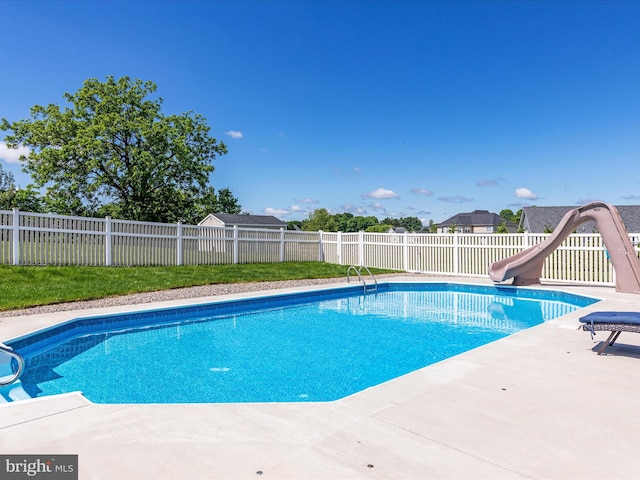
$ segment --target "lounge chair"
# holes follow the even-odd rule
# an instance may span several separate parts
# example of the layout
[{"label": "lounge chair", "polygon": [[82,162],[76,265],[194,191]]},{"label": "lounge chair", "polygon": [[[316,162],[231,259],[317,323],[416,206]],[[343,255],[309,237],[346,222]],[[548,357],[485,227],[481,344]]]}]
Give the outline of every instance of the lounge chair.
[{"label": "lounge chair", "polygon": [[593,312],[579,319],[582,324],[582,329],[591,332],[592,338],[596,331],[609,331],[611,332],[608,338],[602,345],[596,354],[601,355],[608,346],[612,346],[619,336],[621,332],[629,332],[640,333],[640,312],[610,311],[602,311],[598,312]]}]

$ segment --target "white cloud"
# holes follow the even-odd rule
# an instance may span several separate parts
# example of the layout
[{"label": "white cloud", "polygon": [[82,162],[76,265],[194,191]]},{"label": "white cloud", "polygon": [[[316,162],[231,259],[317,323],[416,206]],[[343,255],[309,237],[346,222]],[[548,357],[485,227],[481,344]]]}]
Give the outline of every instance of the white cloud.
[{"label": "white cloud", "polygon": [[429,196],[434,195],[432,194],[434,193],[429,190],[422,188],[412,188],[412,192],[417,195]]},{"label": "white cloud", "polygon": [[296,203],[311,204],[317,204],[320,202],[316,199],[310,198],[308,197],[306,197],[302,199],[294,199]]},{"label": "white cloud", "polygon": [[300,212],[304,211],[304,209],[297,205],[291,205],[289,208],[290,211],[293,212]]},{"label": "white cloud", "polygon": [[21,155],[28,156],[31,150],[27,147],[21,146],[16,149],[9,148],[5,142],[0,141],[0,159],[8,163],[17,164],[23,163],[19,160]]},{"label": "white cloud", "polygon": [[267,215],[280,216],[284,216],[289,214],[290,213],[288,210],[284,209],[276,209],[268,207],[264,209],[264,213]]},{"label": "white cloud", "polygon": [[483,187],[496,186],[506,181],[505,179],[501,178],[497,178],[493,179],[487,179],[479,181],[475,184],[479,187]]},{"label": "white cloud", "polygon": [[239,139],[243,138],[243,136],[242,132],[233,130],[229,130],[231,131],[224,132],[232,138],[235,139]]},{"label": "white cloud", "polygon": [[361,206],[357,206],[350,204],[345,204],[341,207],[343,212],[351,213],[355,216],[359,216],[366,215],[367,212],[365,208]]},{"label": "white cloud", "polygon": [[443,202],[450,203],[461,203],[472,202],[475,200],[472,198],[466,197],[459,195],[457,195],[453,197],[438,197],[438,200]]},{"label": "white cloud", "polygon": [[381,204],[377,202],[374,203],[367,206],[377,212],[386,212],[386,208]]},{"label": "white cloud", "polygon": [[361,169],[358,167],[354,167],[353,169],[353,173],[358,174],[360,174],[361,173]]},{"label": "white cloud", "polygon": [[366,197],[380,199],[385,199],[396,198],[399,196],[394,191],[382,188],[379,188],[371,192],[361,195],[362,197]]},{"label": "white cloud", "polygon": [[519,188],[515,190],[515,195],[517,198],[521,198],[525,199],[532,200],[538,199],[538,195],[537,195],[530,190],[526,188]]}]

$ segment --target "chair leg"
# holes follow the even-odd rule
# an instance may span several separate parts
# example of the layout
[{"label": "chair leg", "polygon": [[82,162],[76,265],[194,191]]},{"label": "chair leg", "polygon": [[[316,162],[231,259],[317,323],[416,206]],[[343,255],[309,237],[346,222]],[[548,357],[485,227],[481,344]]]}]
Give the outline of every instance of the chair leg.
[{"label": "chair leg", "polygon": [[622,331],[617,331],[615,335],[611,341],[610,340],[609,346],[612,346],[614,344],[621,332]]},{"label": "chair leg", "polygon": [[608,338],[601,346],[597,353],[599,355],[601,355],[607,347],[613,345],[616,340],[620,334],[622,332],[620,331],[612,331]]}]

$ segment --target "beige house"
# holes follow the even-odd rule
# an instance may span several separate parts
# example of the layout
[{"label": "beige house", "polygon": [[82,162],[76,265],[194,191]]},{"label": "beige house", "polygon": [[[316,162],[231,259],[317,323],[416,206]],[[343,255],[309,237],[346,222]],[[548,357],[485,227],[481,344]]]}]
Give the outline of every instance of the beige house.
[{"label": "beige house", "polygon": [[226,227],[231,227],[236,226],[240,228],[257,228],[274,229],[287,228],[287,224],[273,216],[259,215],[228,214],[220,213],[212,213],[199,222],[199,226]]},{"label": "beige house", "polygon": [[[287,228],[287,224],[273,216],[257,215],[242,215],[218,213],[213,213],[206,216],[198,225],[204,227],[224,228],[235,227],[239,229],[255,229],[280,231]],[[198,242],[200,251],[214,252],[215,251],[222,253],[230,251],[231,244],[237,241],[235,230],[232,232],[228,230],[219,238],[204,238]],[[246,235],[263,237],[266,235],[274,235],[270,232],[259,232],[241,234],[243,238],[248,238]],[[259,254],[262,250],[270,248],[267,244],[259,242],[252,247]],[[207,237],[211,234],[210,229],[202,228],[200,233],[202,237]]]}]

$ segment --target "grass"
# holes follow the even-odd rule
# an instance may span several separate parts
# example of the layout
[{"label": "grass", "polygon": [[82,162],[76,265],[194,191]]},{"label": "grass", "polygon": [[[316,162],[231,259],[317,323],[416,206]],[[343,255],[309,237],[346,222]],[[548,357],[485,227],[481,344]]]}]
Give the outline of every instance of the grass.
[{"label": "grass", "polygon": [[[285,263],[154,267],[93,267],[71,266],[14,266],[0,265],[0,311],[73,301],[95,299],[136,293],[212,284],[345,277],[348,266],[317,262],[283,262]],[[372,273],[390,273],[390,270],[371,269]]]}]

